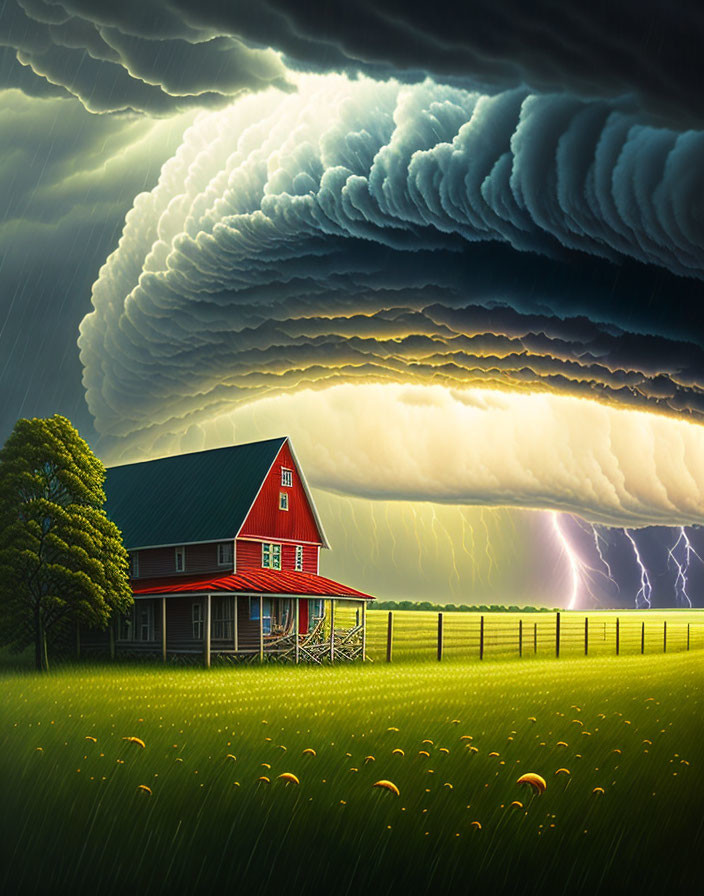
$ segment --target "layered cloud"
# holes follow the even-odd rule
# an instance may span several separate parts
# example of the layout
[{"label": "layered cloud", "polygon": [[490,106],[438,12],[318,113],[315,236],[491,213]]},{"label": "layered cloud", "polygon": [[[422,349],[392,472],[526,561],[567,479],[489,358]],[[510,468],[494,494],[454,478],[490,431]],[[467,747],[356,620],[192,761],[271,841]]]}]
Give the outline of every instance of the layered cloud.
[{"label": "layered cloud", "polygon": [[93,112],[129,109],[156,114],[195,103],[212,106],[244,89],[256,90],[273,81],[284,82],[285,71],[269,47],[283,54],[288,65],[310,71],[361,72],[381,78],[396,77],[412,82],[428,76],[494,93],[520,84],[536,91],[566,91],[588,99],[626,97],[653,116],[686,126],[703,122],[699,86],[704,80],[701,44],[704,20],[699,3],[622,0],[617,4],[560,4],[537,0],[528,7],[519,0],[475,0],[471,4],[446,0],[430,4],[416,0],[382,0],[365,4],[334,0],[262,0],[255,5],[208,0],[160,0],[117,2],[109,0],[7,0],[0,16],[0,45],[7,47],[0,69],[4,85],[77,95]]},{"label": "layered cloud", "polygon": [[[704,348],[686,329],[690,282],[698,292],[704,271],[704,225],[699,212],[704,134],[651,127],[617,106],[513,90],[491,97],[429,82],[413,87],[336,77],[302,79],[295,95],[269,91],[197,120],[151,192],[138,195],[117,249],[104,266],[93,290],[94,311],[83,320],[80,341],[87,400],[106,445],[115,453],[166,443],[170,436],[269,396],[355,384],[439,385],[465,396],[468,388],[519,393],[525,401],[506,414],[522,416],[504,456],[498,449],[505,427],[497,425],[495,439],[483,426],[501,417],[481,414],[476,421],[488,450],[476,468],[484,471],[486,488],[474,479],[463,480],[449,501],[569,508],[596,520],[634,524],[704,520],[697,490],[700,428],[673,418],[700,420],[704,412]],[[565,434],[567,452],[585,448],[563,487],[553,480],[554,462],[534,471],[521,452],[538,450],[528,436],[535,392],[568,397],[570,404],[535,405],[539,431]],[[457,427],[460,447],[471,439],[456,397],[445,409],[445,438]],[[654,270],[669,272],[667,305],[639,291]],[[641,443],[643,468],[657,477],[653,492],[635,480],[626,455]],[[406,477],[392,485],[396,497],[416,496],[417,483]],[[383,400],[371,416],[382,429],[392,411]],[[506,472],[519,467],[529,471],[530,489]],[[586,459],[597,456],[601,487],[596,487]],[[615,410],[636,408],[661,413],[622,417]],[[430,496],[444,491],[424,466]],[[611,294],[598,282],[610,271]],[[592,281],[579,272],[588,257]],[[665,312],[666,327],[653,324]]]}]

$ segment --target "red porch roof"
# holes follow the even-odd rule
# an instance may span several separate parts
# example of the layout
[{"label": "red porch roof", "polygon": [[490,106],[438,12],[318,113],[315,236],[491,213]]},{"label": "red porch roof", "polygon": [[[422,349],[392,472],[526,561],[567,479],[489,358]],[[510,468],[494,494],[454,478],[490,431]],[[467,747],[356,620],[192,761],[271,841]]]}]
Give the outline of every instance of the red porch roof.
[{"label": "red porch roof", "polygon": [[372,596],[349,587],[317,574],[294,571],[285,571],[266,569],[249,569],[239,573],[213,577],[191,576],[177,576],[132,581],[132,589],[135,596],[213,593],[219,592],[289,596],[340,597],[373,600]]}]

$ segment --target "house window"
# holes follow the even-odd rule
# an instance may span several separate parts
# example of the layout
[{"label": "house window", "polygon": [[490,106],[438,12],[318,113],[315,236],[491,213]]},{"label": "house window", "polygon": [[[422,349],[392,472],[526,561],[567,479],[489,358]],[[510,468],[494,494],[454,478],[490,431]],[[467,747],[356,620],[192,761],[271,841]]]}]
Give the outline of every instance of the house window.
[{"label": "house window", "polygon": [[279,509],[288,511],[289,507],[289,501],[288,503],[289,495],[285,492],[280,492],[279,499]]},{"label": "house window", "polygon": [[295,550],[295,571],[303,571],[303,545],[296,545]]},{"label": "house window", "polygon": [[224,597],[219,599],[215,599],[212,608],[213,615],[212,624],[212,634],[214,639],[224,639],[231,640],[234,636],[234,599],[230,597]]},{"label": "house window", "polygon": [[185,546],[180,546],[175,548],[175,568],[177,572],[185,571]]},{"label": "house window", "polygon": [[232,542],[218,543],[218,566],[233,566],[233,561],[234,555]]},{"label": "house window", "polygon": [[324,604],[324,599],[311,599],[309,602],[309,614],[312,620],[317,621],[321,619],[325,615]]},{"label": "house window", "polygon": [[194,640],[203,640],[204,618],[203,609],[203,605],[200,601],[192,604],[192,635]]},{"label": "house window", "polygon": [[135,639],[139,641],[152,641],[154,638],[154,608],[153,603],[150,599],[149,601],[140,601],[135,604],[135,614],[136,618],[135,635]]},{"label": "house window", "polygon": [[137,578],[139,575],[139,553],[135,551],[129,554],[130,570],[130,578]]},{"label": "house window", "polygon": [[281,545],[272,543],[262,543],[262,557],[261,562],[262,568],[267,568],[281,570]]},{"label": "house window", "polygon": [[[270,633],[271,629],[271,598],[262,598],[262,629],[265,634]],[[256,597],[250,597],[250,612],[249,616],[251,621],[259,621],[259,606],[260,598]]]},{"label": "house window", "polygon": [[283,468],[281,470],[281,485],[284,487],[292,487],[292,470]]}]

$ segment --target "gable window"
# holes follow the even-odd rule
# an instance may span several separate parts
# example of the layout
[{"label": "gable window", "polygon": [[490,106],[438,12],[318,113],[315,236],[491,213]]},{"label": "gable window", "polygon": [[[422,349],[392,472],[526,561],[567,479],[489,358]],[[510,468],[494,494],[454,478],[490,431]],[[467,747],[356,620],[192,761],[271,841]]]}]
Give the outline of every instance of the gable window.
[{"label": "gable window", "polygon": [[295,571],[303,571],[303,545],[296,545],[295,550]]},{"label": "gable window", "polygon": [[291,469],[281,468],[281,485],[284,487],[292,487],[292,479],[293,473]]},{"label": "gable window", "polygon": [[288,493],[284,492],[280,492],[279,497],[279,509],[288,511],[289,507],[289,498]]},{"label": "gable window", "polygon": [[203,635],[204,620],[203,611],[203,604],[200,602],[195,602],[192,606],[192,635],[194,640],[203,640]]},{"label": "gable window", "polygon": [[230,597],[224,597],[219,599],[215,599],[212,606],[213,616],[212,622],[213,626],[212,631],[213,638],[218,639],[232,639],[234,635],[234,628],[233,624],[234,614],[234,599]]},{"label": "gable window", "polygon": [[135,578],[139,577],[139,553],[135,551],[129,554],[129,560],[130,566],[129,570],[131,578]]},{"label": "gable window", "polygon": [[180,546],[175,548],[175,568],[177,572],[185,571],[185,546]]},{"label": "gable window", "polygon": [[232,542],[224,542],[218,544],[218,566],[233,566],[234,559],[233,544]]},{"label": "gable window", "polygon": [[261,564],[262,568],[267,568],[281,570],[281,545],[278,544],[262,542],[262,553]]}]

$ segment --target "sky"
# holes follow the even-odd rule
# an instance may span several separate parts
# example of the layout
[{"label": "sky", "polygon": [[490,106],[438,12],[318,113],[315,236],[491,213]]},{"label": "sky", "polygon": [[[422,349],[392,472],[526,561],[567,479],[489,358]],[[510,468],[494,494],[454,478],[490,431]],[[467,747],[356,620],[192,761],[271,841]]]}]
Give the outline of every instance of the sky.
[{"label": "sky", "polygon": [[694,3],[529,4],[511,0],[487,2],[264,3],[5,0],[0,10],[0,440],[20,416],[68,415],[107,465],[288,433],[311,482],[333,546],[320,569],[382,598],[581,607],[704,605],[704,161],[702,8]]}]

